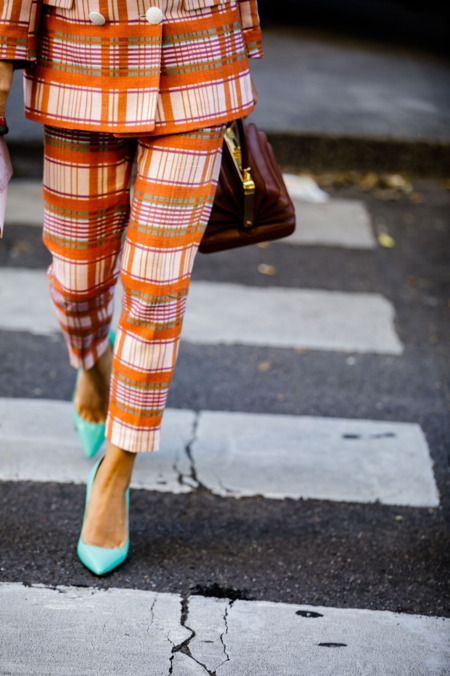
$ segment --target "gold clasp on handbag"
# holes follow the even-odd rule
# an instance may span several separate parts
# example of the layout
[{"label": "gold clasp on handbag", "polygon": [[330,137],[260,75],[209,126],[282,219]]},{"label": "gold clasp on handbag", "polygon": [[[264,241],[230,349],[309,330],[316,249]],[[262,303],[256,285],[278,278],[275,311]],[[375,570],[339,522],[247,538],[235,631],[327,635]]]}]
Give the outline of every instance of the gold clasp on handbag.
[{"label": "gold clasp on handbag", "polygon": [[243,170],[243,183],[244,191],[246,194],[250,194],[254,193],[255,189],[255,184],[252,178],[251,173],[251,169],[252,168],[248,167]]},{"label": "gold clasp on handbag", "polygon": [[254,205],[255,183],[252,178],[250,166],[243,170],[244,203],[244,227],[251,227],[254,222]]},{"label": "gold clasp on handbag", "polygon": [[254,208],[255,183],[252,177],[250,167],[242,168],[242,153],[239,141],[231,126],[226,128],[224,139],[230,152],[234,164],[242,183],[244,196],[244,227],[252,227],[254,220],[253,216]]}]

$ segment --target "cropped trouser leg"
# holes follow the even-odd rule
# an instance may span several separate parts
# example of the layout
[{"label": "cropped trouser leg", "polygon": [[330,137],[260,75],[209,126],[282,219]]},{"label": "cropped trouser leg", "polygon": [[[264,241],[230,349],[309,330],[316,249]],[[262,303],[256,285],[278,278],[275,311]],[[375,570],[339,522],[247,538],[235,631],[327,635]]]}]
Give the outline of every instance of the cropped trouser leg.
[{"label": "cropped trouser leg", "polygon": [[133,155],[133,143],[103,133],[68,130],[44,126],[44,209],[43,242],[52,255],[52,261],[47,270],[51,298],[59,324],[67,344],[70,363],[74,368],[90,369],[107,347],[109,329],[113,313],[114,289],[119,273],[119,255],[122,243],[122,237],[129,215],[129,187]]},{"label": "cropped trouser leg", "polygon": [[124,292],[115,348],[106,435],[115,445],[136,453],[159,450],[161,423],[175,366],[195,255],[210,215],[219,173],[224,127],[220,126],[178,134],[140,139],[137,160],[137,175],[121,262],[121,279]]},{"label": "cropped trouser leg", "polygon": [[[44,241],[52,253],[53,261],[48,273],[52,297],[69,350],[72,366],[88,368],[106,348],[108,327],[111,320],[114,287],[119,274],[123,288],[122,306],[115,343],[109,405],[106,423],[106,437],[117,446],[132,452],[147,452],[159,450],[161,424],[176,363],[194,259],[210,214],[220,169],[224,125],[184,133],[139,138],[137,152],[137,173],[131,207],[127,212],[132,146],[130,141],[105,135],[103,140],[108,149],[92,151],[92,144],[99,135],[94,132],[87,133],[85,153],[80,147],[76,154],[71,147],[75,138],[77,147],[84,132],[70,132],[66,159],[60,156],[52,176],[51,148],[55,130],[46,130]],[[122,231],[125,235],[122,245],[120,241]]]}]

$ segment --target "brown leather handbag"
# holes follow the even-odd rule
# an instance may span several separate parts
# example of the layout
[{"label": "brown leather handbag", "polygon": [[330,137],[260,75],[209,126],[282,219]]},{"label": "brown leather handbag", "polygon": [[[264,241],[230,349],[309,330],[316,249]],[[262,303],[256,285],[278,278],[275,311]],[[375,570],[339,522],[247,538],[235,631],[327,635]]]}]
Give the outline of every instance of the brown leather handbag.
[{"label": "brown leather handbag", "polygon": [[268,141],[266,134],[253,123],[246,123],[240,118],[228,124],[225,132],[221,168],[211,215],[199,246],[199,252],[210,253],[286,237],[294,232],[296,223],[295,208],[286,188],[281,169],[277,162],[271,145]]}]

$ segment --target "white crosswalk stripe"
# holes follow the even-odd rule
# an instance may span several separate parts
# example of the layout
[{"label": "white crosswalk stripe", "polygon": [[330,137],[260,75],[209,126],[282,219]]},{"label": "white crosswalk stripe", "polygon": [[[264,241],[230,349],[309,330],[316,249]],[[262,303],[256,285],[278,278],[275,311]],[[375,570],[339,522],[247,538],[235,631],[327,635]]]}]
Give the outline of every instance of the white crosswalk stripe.
[{"label": "white crosswalk stripe", "polygon": [[347,609],[258,601],[234,600],[191,596],[182,607],[180,595],[149,591],[110,588],[106,590],[59,586],[51,589],[43,585],[0,584],[0,602],[3,636],[2,673],[52,674],[142,674],[184,676],[210,673],[219,676],[236,676],[244,674],[297,676],[301,674],[370,674],[376,676],[409,676],[413,675],[442,676],[446,671],[450,658],[450,619],[359,609]]},{"label": "white crosswalk stripe", "polygon": [[[183,329],[183,339],[197,344],[260,345],[276,347],[400,355],[403,351],[403,346],[394,328],[394,310],[390,302],[379,294],[342,292],[271,287],[252,287],[236,284],[192,281]],[[0,270],[0,329],[26,331],[36,334],[47,335],[58,331],[56,316],[50,306],[47,277],[42,270],[7,269]],[[122,289],[119,279],[115,301],[115,324],[120,313]]]},{"label": "white crosswalk stripe", "polygon": [[34,180],[24,179],[12,179],[9,185],[5,220],[7,233],[9,228],[15,225],[25,225],[38,227],[42,228],[43,220],[43,197],[42,182]]},{"label": "white crosswalk stripe", "polygon": [[[369,502],[420,507],[434,507],[440,505],[428,447],[420,426],[415,424],[283,415],[202,411],[199,415],[192,411],[167,408],[164,419],[160,452],[138,456],[132,486],[166,492],[187,492],[196,487],[191,470],[193,463],[198,481],[214,493],[226,497],[261,496],[272,499],[311,498],[338,501]],[[86,478],[86,465],[76,433],[72,428],[69,403],[30,399],[0,399],[0,480],[58,481],[83,483]]]},{"label": "white crosswalk stripe", "polygon": [[[341,199],[331,199],[323,204],[313,204],[297,199],[293,194],[294,203],[296,207],[298,225],[292,236],[283,239],[283,243],[288,244],[335,246],[358,249],[371,249],[376,247],[376,243],[371,226],[370,217],[366,207],[363,202],[357,200]],[[43,219],[42,184],[37,181],[22,179],[12,181],[9,188],[6,218],[7,227],[24,224],[42,227]]]},{"label": "white crosswalk stripe", "polygon": [[394,329],[394,311],[390,302],[378,294],[356,293],[316,290],[302,290],[274,287],[250,287],[229,283],[217,284],[206,282],[194,282],[184,325],[184,338],[191,342],[207,344],[241,344],[351,352],[401,355],[403,347]]},{"label": "white crosswalk stripe", "polygon": [[343,247],[349,249],[373,249],[377,246],[372,228],[369,214],[365,205],[361,201],[345,199],[332,199],[322,204],[312,204],[294,199],[298,224],[293,234],[282,241],[289,244],[331,246]]}]

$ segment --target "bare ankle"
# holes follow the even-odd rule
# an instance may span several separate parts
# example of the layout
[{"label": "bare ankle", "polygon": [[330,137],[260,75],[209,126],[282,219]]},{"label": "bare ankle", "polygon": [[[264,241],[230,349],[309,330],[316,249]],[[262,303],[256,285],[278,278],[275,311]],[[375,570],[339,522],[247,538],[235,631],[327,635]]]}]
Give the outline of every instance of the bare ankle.
[{"label": "bare ankle", "polygon": [[127,486],[131,480],[136,454],[117,447],[108,440],[107,445],[107,449],[104,461],[106,470],[114,475],[116,481],[124,481]]},{"label": "bare ankle", "polygon": [[96,374],[100,374],[102,376],[109,376],[111,371],[113,356],[113,352],[110,344],[108,343],[106,350],[101,354],[89,371]]}]

